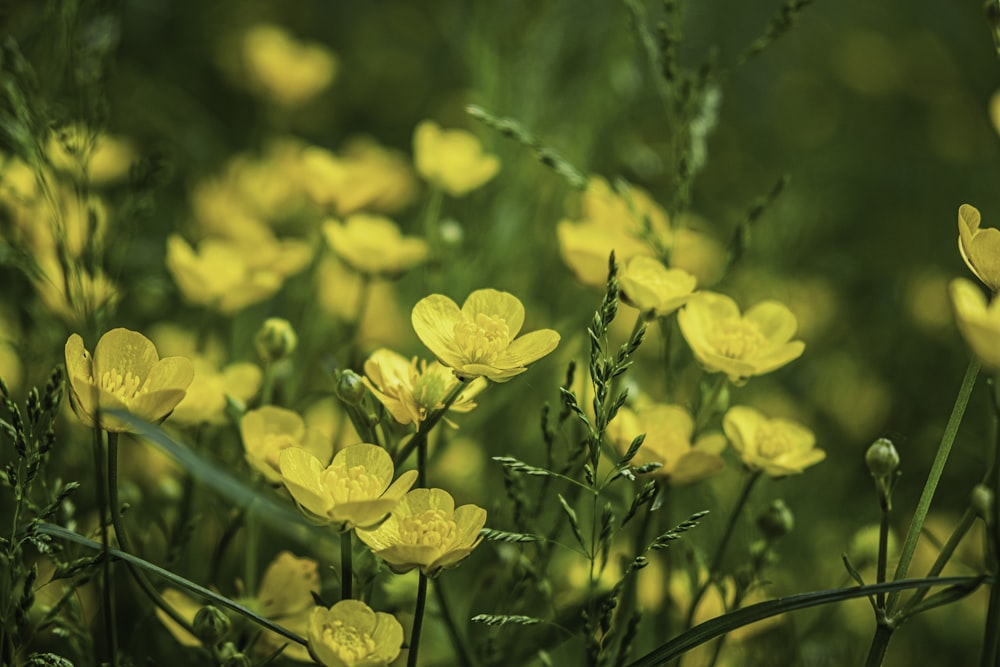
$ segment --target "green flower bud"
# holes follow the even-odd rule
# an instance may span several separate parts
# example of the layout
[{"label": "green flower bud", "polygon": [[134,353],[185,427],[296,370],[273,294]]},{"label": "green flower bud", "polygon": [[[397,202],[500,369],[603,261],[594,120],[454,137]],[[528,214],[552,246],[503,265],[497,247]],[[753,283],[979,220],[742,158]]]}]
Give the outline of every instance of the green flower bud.
[{"label": "green flower bud", "polygon": [[978,515],[988,522],[992,520],[993,505],[995,500],[993,491],[989,487],[984,484],[977,484],[973,489],[971,494],[970,501],[971,505]]},{"label": "green flower bud", "polygon": [[882,478],[887,477],[893,473],[899,465],[900,459],[898,452],[892,442],[886,438],[879,438],[870,446],[866,452],[865,457],[866,464],[873,476],[877,478]]},{"label": "green flower bud", "polygon": [[255,336],[255,345],[258,353],[265,362],[270,364],[288,358],[294,351],[297,345],[297,336],[293,327],[287,320],[280,318],[268,318]]},{"label": "green flower bud", "polygon": [[228,634],[231,628],[231,621],[221,610],[212,605],[207,605],[198,610],[193,621],[194,634],[207,646],[214,646]]},{"label": "green flower bud", "polygon": [[782,499],[776,499],[757,517],[757,525],[763,535],[770,541],[776,540],[791,532],[794,527],[794,516],[790,509]]},{"label": "green flower bud", "polygon": [[364,397],[367,390],[360,376],[352,370],[346,370],[338,373],[335,391],[339,399],[349,405],[359,405]]}]

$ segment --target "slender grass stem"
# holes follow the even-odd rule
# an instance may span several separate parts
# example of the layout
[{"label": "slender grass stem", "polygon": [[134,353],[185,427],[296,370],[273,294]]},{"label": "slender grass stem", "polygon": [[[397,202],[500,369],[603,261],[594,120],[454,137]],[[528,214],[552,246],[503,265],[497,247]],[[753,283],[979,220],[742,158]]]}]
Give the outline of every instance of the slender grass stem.
[{"label": "slender grass stem", "polygon": [[341,566],[341,600],[353,598],[352,537],[352,530],[346,530],[340,534]]},{"label": "slender grass stem", "polygon": [[[117,667],[117,634],[113,602],[111,564],[108,550],[109,544],[108,519],[108,482],[105,477],[106,464],[102,429],[95,425],[93,440],[96,482],[102,552],[102,615],[104,623],[105,639],[111,662],[112,667]],[[115,491],[113,501],[118,496]]]},{"label": "slender grass stem", "polygon": [[420,570],[416,603],[407,659],[407,667],[416,667],[421,633],[426,603],[428,581],[426,575]]},{"label": "slender grass stem", "polygon": [[693,439],[704,430],[715,413],[715,408],[719,397],[727,383],[727,377],[724,373],[720,373],[714,385],[707,396],[703,400],[698,411],[692,436]]},{"label": "slender grass stem", "polygon": [[[891,505],[888,495],[889,491],[886,489],[880,492],[880,507],[881,511],[880,520],[878,552],[877,560],[876,583],[881,583],[885,581],[887,576],[888,551]],[[883,591],[876,595],[876,607],[885,610],[886,595]]]}]

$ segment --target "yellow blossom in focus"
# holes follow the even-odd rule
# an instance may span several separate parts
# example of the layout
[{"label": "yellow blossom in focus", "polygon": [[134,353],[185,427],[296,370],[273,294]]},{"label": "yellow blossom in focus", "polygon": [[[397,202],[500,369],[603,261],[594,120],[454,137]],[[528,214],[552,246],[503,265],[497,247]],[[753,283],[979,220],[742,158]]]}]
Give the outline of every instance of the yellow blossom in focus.
[{"label": "yellow blossom in focus", "polygon": [[[441,408],[446,397],[459,382],[452,371],[437,362],[428,363],[415,357],[411,361],[388,349],[382,348],[373,352],[364,365],[366,377],[361,378],[365,385],[399,423],[404,424],[414,423],[418,429],[430,412]],[[452,412],[467,412],[477,407],[473,399],[486,385],[486,379],[476,377],[448,408]]]},{"label": "yellow blossom in focus", "polygon": [[173,422],[182,424],[195,425],[203,423],[218,424],[226,423],[227,396],[244,403],[256,396],[262,384],[262,371],[255,363],[243,362],[230,364],[220,369],[214,363],[203,357],[194,357],[192,361],[194,372],[194,378],[186,393],[185,397],[177,406],[172,415]]},{"label": "yellow blossom in focus", "polygon": [[419,124],[415,130],[413,140],[414,157],[417,170],[428,182],[454,196],[459,197],[483,185],[494,177],[500,168],[500,161],[495,155],[484,153],[482,145],[476,136],[464,130],[444,130],[433,121],[425,120]]},{"label": "yellow blossom in focus", "polygon": [[385,213],[398,212],[413,202],[418,192],[418,183],[408,160],[402,153],[385,148],[368,138],[358,138],[348,141],[338,156],[320,147],[308,147],[301,153],[301,169],[304,188],[315,203],[342,216],[362,210]]},{"label": "yellow blossom in focus", "polygon": [[325,667],[386,667],[397,658],[401,651],[404,635],[402,625],[392,615],[382,612],[375,612],[360,600],[344,599],[329,608],[315,607],[311,612],[308,631],[309,647],[316,660]]},{"label": "yellow blossom in focus", "polygon": [[825,452],[815,448],[815,436],[809,429],[794,421],[779,418],[769,419],[755,409],[743,406],[730,408],[723,420],[723,428],[733,446],[739,453],[743,462],[749,469],[763,472],[772,477],[780,477],[802,472],[805,468],[825,459]]},{"label": "yellow blossom in focus", "polygon": [[332,83],[337,71],[337,60],[327,48],[318,44],[300,42],[283,28],[274,24],[263,23],[251,27],[243,37],[242,57],[251,90],[259,95],[287,108],[293,108],[303,105]]},{"label": "yellow blossom in focus", "polygon": [[46,151],[49,159],[56,168],[73,174],[76,178],[97,185],[112,183],[124,179],[137,156],[134,146],[127,140],[102,133],[81,124],[75,124],[56,129],[50,135]]},{"label": "yellow blossom in focus", "polygon": [[375,525],[387,515],[416,481],[417,472],[413,470],[404,472],[393,482],[394,468],[391,456],[382,448],[371,444],[363,443],[344,448],[335,455],[331,464],[327,467],[309,451],[298,447],[290,447],[282,451],[279,458],[279,467],[282,481],[292,496],[304,511],[321,521],[337,525],[342,530]]},{"label": "yellow blossom in focus", "polygon": [[247,461],[271,483],[280,484],[282,480],[279,465],[280,454],[289,447],[303,447],[306,431],[305,421],[298,413],[281,407],[266,405],[244,413],[240,423],[240,431],[244,446]]},{"label": "yellow blossom in focus", "polygon": [[522,303],[512,294],[491,289],[482,289],[470,293],[461,309],[448,297],[436,294],[423,298],[415,305],[411,314],[411,322],[418,337],[444,365],[453,369],[459,378],[468,379],[483,376],[496,382],[505,382],[527,370],[526,366],[553,351],[560,340],[559,334],[550,328],[534,331],[517,338],[524,321],[524,309]]},{"label": "yellow blossom in focus", "polygon": [[801,356],[805,347],[803,341],[791,341],[797,327],[796,318],[787,307],[777,301],[765,301],[757,304],[741,315],[737,303],[727,296],[712,292],[700,292],[691,298],[677,316],[684,337],[698,361],[710,372],[725,372],[734,384],[743,384],[750,377],[772,371]]},{"label": "yellow blossom in focus", "polygon": [[428,253],[427,243],[422,238],[403,236],[395,223],[389,219],[381,216],[359,213],[350,216],[344,223],[332,220],[323,223],[323,233],[329,245],[342,261],[359,273],[391,277],[398,276],[426,260]]},{"label": "yellow blossom in focus", "polygon": [[[256,597],[239,599],[240,603],[262,616],[302,636],[308,632],[310,617],[315,605],[312,593],[320,593],[320,585],[317,562],[311,559],[297,557],[287,551],[281,551],[265,571]],[[268,630],[264,630],[256,644],[257,651],[263,655],[270,655],[281,646],[285,646],[282,656],[301,662],[312,662],[311,658],[306,648]],[[184,593],[174,589],[165,589],[162,597],[191,624],[202,605]],[[200,646],[201,642],[170,618],[165,612],[157,607],[156,614],[159,619],[177,641],[184,646]]]},{"label": "yellow blossom in focus", "polygon": [[163,421],[183,398],[193,378],[193,369],[190,361],[183,357],[159,358],[153,343],[141,334],[124,328],[116,328],[104,334],[98,342],[93,355],[86,350],[81,336],[72,333],[65,346],[66,371],[69,380],[71,404],[79,419],[88,427],[94,427],[100,418],[100,427],[111,432],[129,431],[128,427],[119,420],[103,413],[108,410],[126,410],[141,419],[154,423]]},{"label": "yellow blossom in focus", "polygon": [[995,299],[988,305],[985,295],[970,281],[958,277],[950,283],[949,290],[955,314],[956,323],[966,343],[975,355],[986,366],[992,369],[1000,369],[1000,300]]},{"label": "yellow blossom in focus", "polygon": [[959,251],[966,264],[976,277],[993,292],[1000,290],[1000,230],[993,228],[981,229],[981,213],[972,205],[962,204],[958,210]]},{"label": "yellow blossom in focus", "polygon": [[668,269],[657,259],[646,256],[635,256],[623,266],[617,277],[623,300],[643,312],[660,317],[670,314],[686,303],[693,293],[696,285],[696,278],[682,269]]},{"label": "yellow blossom in focus", "polygon": [[442,569],[453,567],[469,555],[482,539],[479,534],[485,523],[487,514],[483,508],[470,504],[455,508],[453,497],[442,489],[419,488],[411,491],[402,498],[385,521],[376,528],[369,530],[357,530],[358,537],[395,572],[402,573],[418,567],[426,576],[435,577]]},{"label": "yellow blossom in focus", "polygon": [[721,455],[726,446],[726,438],[720,433],[705,434],[692,444],[691,440],[694,430],[694,422],[687,410],[680,406],[657,404],[635,412],[627,408],[622,408],[608,427],[608,435],[618,450],[624,454],[636,436],[644,433],[646,438],[631,464],[637,466],[653,462],[662,463],[661,467],[649,473],[668,479],[672,486],[690,484],[717,473],[726,467]]}]

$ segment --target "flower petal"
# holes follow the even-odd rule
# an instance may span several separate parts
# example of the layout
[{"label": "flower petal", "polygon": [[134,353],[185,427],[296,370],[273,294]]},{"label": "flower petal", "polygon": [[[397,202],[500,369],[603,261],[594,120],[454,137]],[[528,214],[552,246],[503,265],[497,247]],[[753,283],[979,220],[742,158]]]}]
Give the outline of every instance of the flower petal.
[{"label": "flower petal", "polygon": [[324,469],[322,463],[318,459],[305,449],[297,447],[289,447],[281,452],[279,460],[279,468],[283,482],[290,493],[297,503],[317,517],[327,518],[332,503],[321,482],[321,475]]},{"label": "flower petal", "polygon": [[552,352],[558,345],[560,341],[559,333],[550,329],[542,329],[530,332],[513,341],[505,353],[498,358],[494,364],[497,368],[506,369],[523,367]]},{"label": "flower petal", "polygon": [[455,342],[454,331],[455,325],[462,320],[462,312],[454,301],[440,294],[434,294],[420,300],[414,307],[411,314],[411,322],[415,332],[420,340],[444,365],[455,368],[463,363],[464,358]]},{"label": "flower petal", "polygon": [[483,314],[502,319],[507,325],[511,341],[515,338],[523,325],[525,313],[523,305],[517,297],[509,293],[493,289],[481,289],[473,292],[468,296],[462,307],[462,313],[465,318],[475,321],[477,314]]}]

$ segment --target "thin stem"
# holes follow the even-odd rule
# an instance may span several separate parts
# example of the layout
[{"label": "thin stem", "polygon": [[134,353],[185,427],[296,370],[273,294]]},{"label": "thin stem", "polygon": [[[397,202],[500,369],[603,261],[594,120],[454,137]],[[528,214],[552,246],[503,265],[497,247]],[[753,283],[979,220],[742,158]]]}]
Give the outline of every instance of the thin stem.
[{"label": "thin stem", "polygon": [[[96,482],[102,552],[102,573],[103,617],[106,642],[111,661],[112,667],[117,667],[117,637],[112,590],[111,562],[108,551],[109,545],[108,518],[108,499],[107,494],[108,484],[105,478],[105,468],[104,445],[102,435],[103,431],[99,426],[95,426],[93,443],[94,449]],[[113,497],[117,496],[116,492]]]},{"label": "thin stem", "polygon": [[[122,550],[130,554],[134,553],[121,515],[118,493],[118,432],[108,432],[108,487],[110,494],[110,501],[112,509],[111,518],[116,537]],[[157,589],[148,581],[143,573],[129,562],[125,561],[126,568],[130,573],[137,584],[149,598],[175,622],[187,631],[193,634],[193,629],[190,623],[165,601]]]},{"label": "thin stem", "polygon": [[[976,511],[971,507],[966,510],[946,543],[942,548],[925,578],[929,579],[939,576],[945,566],[950,559],[958,545],[972,527],[976,518]],[[931,589],[918,589],[902,609],[899,615],[905,617],[926,595]]]},{"label": "thin stem", "polygon": [[475,662],[463,635],[460,633],[446,597],[443,585],[443,581],[439,578],[435,582],[434,590],[441,613],[447,630],[451,638],[458,664],[462,667],[475,667]]},{"label": "thin stem", "polygon": [[694,430],[692,434],[692,438],[701,433],[715,413],[715,407],[719,397],[727,382],[727,377],[724,373],[720,373],[718,378],[715,383],[710,392],[705,398],[700,406],[695,423]]},{"label": "thin stem", "polygon": [[[934,460],[904,542],[898,565],[892,580],[897,581],[905,578],[934,495],[966,408],[980,368],[979,362],[973,359],[968,366]],[[901,592],[895,590],[887,597],[886,610],[890,613],[895,607]]]},{"label": "thin stem", "polygon": [[421,632],[426,602],[427,584],[427,576],[420,570],[416,603],[407,660],[407,667],[416,667]]},{"label": "thin stem", "polygon": [[[889,491],[886,484],[882,484],[879,491],[881,512],[876,579],[876,583],[886,582],[888,557],[888,548],[891,505],[888,496]],[[886,595],[883,591],[876,595],[876,608],[885,610]]]},{"label": "thin stem", "polygon": [[340,534],[341,562],[341,600],[353,598],[353,582],[352,559],[352,530],[346,530]]},{"label": "thin stem", "polygon": [[871,644],[866,662],[864,667],[880,667],[884,659],[892,633],[894,629],[886,620],[880,619],[877,626],[876,631]]},{"label": "thin stem", "polygon": [[[440,409],[431,414],[419,427],[418,431],[393,459],[396,467],[400,466],[421,443],[426,444],[428,435],[467,386],[469,381],[460,379],[445,398]],[[417,487],[423,486],[418,478]]]},{"label": "thin stem", "polygon": [[250,510],[254,500],[250,500],[243,516],[244,540],[244,575],[245,595],[253,597],[256,593],[257,583],[256,579],[258,566],[257,560],[259,548],[259,527],[255,518]]}]

